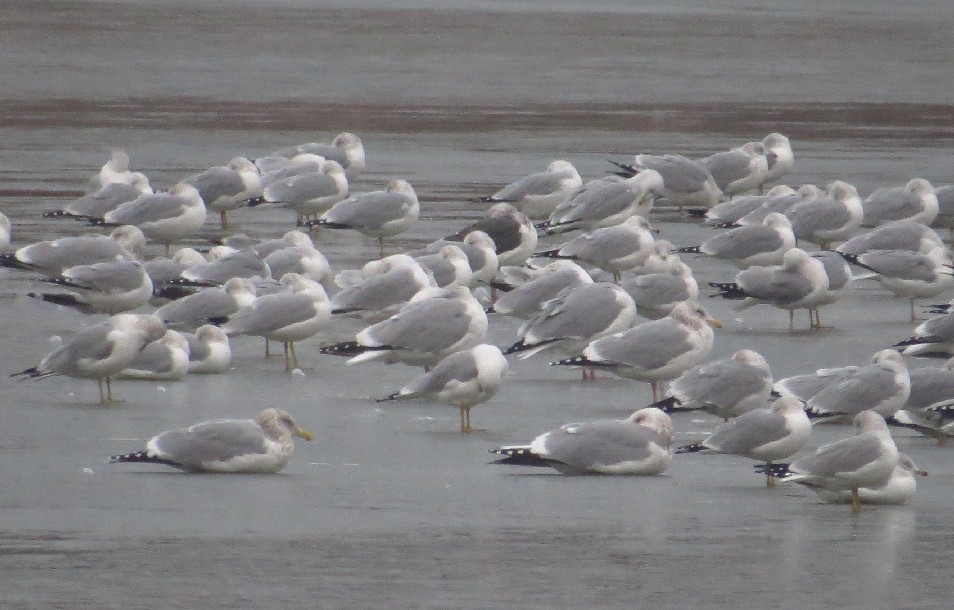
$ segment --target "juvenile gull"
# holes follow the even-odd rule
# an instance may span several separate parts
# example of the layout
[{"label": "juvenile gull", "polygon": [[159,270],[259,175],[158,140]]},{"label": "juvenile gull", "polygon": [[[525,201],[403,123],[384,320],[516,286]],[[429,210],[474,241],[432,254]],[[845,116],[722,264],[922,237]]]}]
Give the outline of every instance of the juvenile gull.
[{"label": "juvenile gull", "polygon": [[621,377],[647,382],[651,384],[654,402],[662,397],[661,382],[670,381],[708,357],[713,345],[713,328],[720,328],[721,324],[710,317],[698,303],[690,301],[676,305],[668,317],[640,324],[622,332],[596,339],[587,345],[581,355],[550,364],[605,369]]},{"label": "juvenile gull", "polygon": [[141,260],[146,238],[141,230],[133,226],[123,226],[115,229],[107,236],[99,235],[64,237],[58,239],[39,242],[19,248],[12,254],[4,253],[0,255],[0,265],[55,276],[60,274],[69,267],[121,260]]},{"label": "juvenile gull", "polygon": [[[899,453],[897,465],[886,483],[877,487],[862,487],[858,490],[860,503],[870,505],[899,505],[904,504],[914,496],[917,487],[916,476],[927,476],[928,472],[919,468],[907,454]],[[852,502],[851,492],[847,490],[839,491],[832,491],[817,487],[811,487],[825,503],[838,504],[848,504]]]},{"label": "juvenile gull", "polygon": [[378,238],[381,258],[384,257],[384,238],[401,233],[417,222],[420,212],[420,208],[417,196],[411,184],[404,180],[392,180],[384,190],[353,195],[337,203],[317,220],[304,222],[304,226],[318,226],[334,229],[354,229],[367,236]]},{"label": "juvenile gull", "polygon": [[621,420],[600,420],[591,422],[567,424],[538,436],[526,445],[504,446],[491,451],[504,457],[494,463],[534,466],[547,466],[569,475],[596,474],[629,475],[658,475],[665,471],[672,459],[673,424],[668,415],[656,408],[644,408]]},{"label": "juvenile gull", "polygon": [[781,263],[786,252],[795,246],[795,236],[792,230],[792,224],[783,214],[772,213],[766,216],[762,224],[745,226],[730,229],[707,240],[702,245],[675,249],[676,253],[697,253],[728,262],[743,269],[756,265],[776,265]]},{"label": "juvenile gull", "polygon": [[470,348],[484,341],[487,331],[487,318],[483,308],[466,287],[447,288],[430,288],[420,291],[394,315],[357,333],[355,341],[344,342],[322,348],[322,353],[349,357],[348,365],[369,361],[382,361],[389,364],[399,362],[414,366],[431,367],[454,352]]},{"label": "juvenile gull", "polygon": [[665,262],[665,271],[640,275],[622,280],[619,285],[632,297],[637,308],[637,314],[648,319],[658,319],[669,315],[675,305],[680,302],[697,299],[699,292],[698,285],[689,266],[682,262],[677,255],[672,255]]},{"label": "juvenile gull", "polygon": [[939,205],[934,188],[927,180],[920,178],[914,178],[902,187],[879,188],[870,194],[862,203],[864,211],[863,226],[874,227],[891,221],[908,220],[929,225],[937,218],[939,211]]},{"label": "juvenile gull", "polygon": [[536,230],[527,216],[509,203],[498,203],[488,208],[483,218],[445,239],[453,241],[462,241],[471,233],[479,231],[487,234],[494,241],[499,266],[514,265],[523,265],[536,248],[538,238]]},{"label": "juvenile gull", "polygon": [[637,215],[629,218],[617,225],[601,228],[585,233],[554,249],[541,252],[534,255],[539,257],[568,259],[582,262],[599,268],[612,274],[614,281],[618,283],[622,272],[642,264],[652,254],[654,240],[648,219]]},{"label": "juvenile gull", "polygon": [[828,282],[823,263],[815,259],[799,248],[792,248],[785,253],[782,264],[778,266],[753,266],[737,274],[734,283],[708,283],[721,291],[718,296],[729,299],[742,299],[741,303],[735,307],[736,312],[763,302],[789,311],[789,331],[794,331],[794,309],[815,309],[826,294]]},{"label": "juvenile gull", "polygon": [[64,288],[70,291],[72,295],[53,293],[29,294],[44,300],[76,308],[87,313],[102,312],[112,315],[135,309],[147,303],[153,295],[153,284],[142,263],[138,261],[116,261],[69,267],[59,276],[41,280]]},{"label": "juvenile gull", "polygon": [[704,441],[678,448],[675,453],[688,453],[705,451],[742,456],[764,462],[767,468],[767,486],[774,486],[776,480],[770,469],[773,463],[793,455],[802,449],[810,437],[812,425],[800,401],[792,397],[781,397],[768,408],[760,408],[748,411],[718,426]]},{"label": "juvenile gull", "polygon": [[100,219],[94,219],[90,222],[108,225],[133,225],[139,227],[148,238],[165,246],[167,257],[172,243],[194,234],[203,225],[206,215],[206,209],[200,194],[193,186],[183,183],[179,183],[170,188],[168,192],[143,195],[134,200],[124,203],[117,208],[107,213]]},{"label": "juvenile gull", "polygon": [[167,330],[163,337],[149,343],[139,352],[134,360],[120,372],[119,377],[139,379],[172,381],[184,378],[189,371],[190,354],[189,349],[189,344],[185,337],[173,330]]},{"label": "juvenile gull", "polygon": [[279,409],[264,409],[255,419],[221,419],[202,422],[183,429],[170,430],[152,438],[147,444],[145,450],[128,454],[111,456],[110,462],[152,463],[163,464],[188,472],[245,473],[266,474],[277,473],[287,464],[294,451],[293,436],[309,441],[313,439],[312,433],[299,427],[288,413]]},{"label": "juvenile gull", "polygon": [[329,143],[307,143],[285,148],[275,152],[273,156],[292,158],[303,153],[319,155],[325,159],[335,161],[343,167],[349,180],[354,180],[366,165],[366,155],[361,138],[351,132],[341,132]]},{"label": "juvenile gull", "polygon": [[520,358],[524,359],[546,349],[557,348],[566,353],[573,354],[579,353],[589,343],[595,339],[627,329],[631,326],[636,314],[634,301],[623,289],[611,283],[592,283],[567,288],[543,306],[541,313],[521,326],[518,332],[518,341],[505,350],[505,354],[520,353]]},{"label": "juvenile gull", "polygon": [[776,476],[782,480],[800,483],[810,488],[836,492],[850,491],[853,512],[860,512],[861,508],[859,492],[860,487],[877,488],[887,483],[899,461],[897,449],[883,417],[874,411],[866,410],[857,414],[854,419],[855,435],[821,447],[813,455],[802,458],[790,464],[760,465],[756,466],[757,471]]},{"label": "juvenile gull", "polygon": [[656,198],[660,195],[663,183],[662,178],[659,173],[653,170],[645,170],[632,177],[621,180],[613,177],[589,182],[553,211],[547,221],[538,224],[536,228],[552,233],[574,230],[590,230],[619,224],[634,215],[647,216],[651,209]]},{"label": "juvenile gull", "polygon": [[544,304],[554,298],[566,288],[593,283],[593,279],[584,269],[574,262],[566,260],[557,260],[544,267],[539,275],[500,296],[488,312],[526,319],[535,317],[542,311]]},{"label": "juvenile gull", "polygon": [[470,415],[471,408],[492,398],[498,391],[508,368],[507,362],[498,347],[488,344],[480,344],[472,348],[454,353],[443,359],[421,377],[397,392],[377,401],[421,399],[444,402],[458,407],[460,412],[460,431],[464,433],[471,432]]},{"label": "juvenile gull", "polygon": [[671,382],[669,389],[670,396],[651,405],[669,412],[703,410],[727,421],[762,406],[769,398],[773,384],[770,366],[761,354],[751,349],[743,349],[734,353],[730,358],[713,361],[697,365],[687,370]]},{"label": "juvenile gull", "polygon": [[[95,379],[98,385],[101,405],[113,402],[110,378],[128,366],[147,343],[162,338],[167,329],[155,316],[128,314],[119,314],[107,320],[80,330],[68,341],[47,354],[38,365],[10,376],[22,376],[26,378],[42,378],[54,375],[61,375],[77,378]],[[106,389],[104,394],[104,381]]]},{"label": "juvenile gull", "polygon": [[227,212],[242,207],[245,201],[261,193],[260,174],[255,165],[245,157],[235,157],[225,166],[217,166],[184,179],[183,183],[194,186],[208,210],[219,212],[221,228],[228,229]]},{"label": "juvenile gull", "polygon": [[544,172],[538,172],[525,176],[510,184],[488,197],[479,198],[478,201],[496,203],[505,202],[513,205],[530,218],[537,219],[547,218],[557,206],[563,203],[583,184],[580,175],[572,164],[563,160],[557,160],[550,163]]},{"label": "juvenile gull", "polygon": [[679,207],[694,206],[708,208],[716,204],[722,196],[722,192],[717,185],[712,175],[706,166],[699,162],[680,155],[660,155],[640,154],[635,156],[631,165],[610,161],[622,171],[616,172],[619,177],[629,178],[643,171],[650,170],[658,172],[662,180],[660,196],[671,204]]},{"label": "juvenile gull", "polygon": [[291,290],[257,297],[254,301],[235,312],[222,327],[228,336],[245,335],[260,336],[270,340],[282,342],[284,347],[286,370],[298,369],[298,363],[294,343],[313,336],[326,326],[331,317],[329,300],[321,285],[298,274],[288,273],[281,278],[280,283]]}]

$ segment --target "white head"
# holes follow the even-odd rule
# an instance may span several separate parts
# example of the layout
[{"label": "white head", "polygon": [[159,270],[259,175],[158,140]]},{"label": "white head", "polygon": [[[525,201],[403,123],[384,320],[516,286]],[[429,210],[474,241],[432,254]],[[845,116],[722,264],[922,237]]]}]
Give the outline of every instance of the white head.
[{"label": "white head", "polygon": [[883,417],[877,412],[870,410],[866,410],[857,414],[852,421],[857,434],[872,431],[880,431],[885,433],[889,433],[888,427]]},{"label": "white head", "polygon": [[217,326],[207,324],[198,328],[195,334],[197,339],[205,343],[223,343],[228,344],[228,338],[225,332]]},{"label": "white head", "polygon": [[781,213],[773,212],[774,213],[767,214],[763,220],[763,225],[774,229],[792,229],[791,221]]},{"label": "white head", "polygon": [[142,231],[137,227],[132,225],[124,225],[114,229],[109,236],[116,241],[122,248],[138,259],[142,257],[146,244],[146,238]]},{"label": "white head", "polygon": [[734,353],[731,358],[734,360],[762,369],[767,370],[769,369],[769,364],[761,354],[753,350],[747,349],[742,349]]},{"label": "white head", "polygon": [[646,407],[635,412],[627,419],[632,423],[646,427],[654,431],[667,446],[672,442],[674,434],[674,429],[672,421],[669,415],[657,408],[653,407]]}]

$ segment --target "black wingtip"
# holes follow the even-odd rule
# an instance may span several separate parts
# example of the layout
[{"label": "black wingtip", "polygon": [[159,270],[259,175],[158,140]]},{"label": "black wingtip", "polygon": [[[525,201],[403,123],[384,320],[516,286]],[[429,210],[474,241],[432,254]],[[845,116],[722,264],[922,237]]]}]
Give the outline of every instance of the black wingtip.
[{"label": "black wingtip", "polygon": [[694,246],[690,246],[678,248],[674,249],[673,252],[678,253],[687,253],[696,254],[701,253],[701,246],[698,245]]},{"label": "black wingtip", "polygon": [[250,198],[245,201],[245,205],[249,207],[255,207],[266,203],[265,197],[260,195]]},{"label": "black wingtip", "polygon": [[532,453],[528,446],[522,446],[520,447],[502,447],[490,450],[491,453],[500,455],[504,457],[490,462],[494,464],[517,465],[539,467],[545,467],[554,465],[555,461]]},{"label": "black wingtip", "polygon": [[550,366],[596,366],[596,364],[592,362],[582,355],[577,356],[549,363]]},{"label": "black wingtip", "polygon": [[685,445],[677,448],[674,452],[675,454],[696,453],[701,452],[707,449],[702,443],[693,443],[691,444]]},{"label": "black wingtip", "polygon": [[667,413],[671,413],[679,410],[680,402],[675,396],[671,396],[655,402],[647,406],[657,408]]},{"label": "black wingtip", "polygon": [[635,166],[608,159],[607,161],[618,168],[621,171],[615,171],[609,172],[624,178],[630,178],[636,175],[640,171]]},{"label": "black wingtip", "polygon": [[353,357],[365,352],[368,348],[360,345],[355,341],[348,341],[326,346],[319,348],[319,352],[322,354],[332,355],[346,357]]}]

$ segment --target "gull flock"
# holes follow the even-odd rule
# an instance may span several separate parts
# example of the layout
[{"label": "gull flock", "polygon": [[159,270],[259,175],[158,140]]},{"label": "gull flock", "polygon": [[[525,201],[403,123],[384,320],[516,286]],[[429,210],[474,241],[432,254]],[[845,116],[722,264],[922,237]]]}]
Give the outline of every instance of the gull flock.
[{"label": "gull flock", "polygon": [[[388,240],[420,222],[422,207],[409,176],[363,192],[351,190],[366,166],[364,143],[357,135],[342,132],[330,142],[293,145],[256,159],[239,156],[158,191],[120,149],[88,181],[84,195],[44,214],[52,226],[70,219],[89,224],[89,233],[18,245],[16,223],[0,213],[0,264],[36,281],[29,297],[96,317],[30,367],[11,375],[27,379],[57,376],[96,380],[101,404],[112,404],[114,379],[178,380],[190,374],[230,374],[233,349],[255,337],[282,344],[287,374],[300,373],[296,342],[320,341],[320,353],[366,368],[396,363],[423,371],[380,402],[426,399],[458,408],[461,433],[472,432],[471,409],[521,380],[508,377],[507,355],[529,358],[552,353],[550,365],[580,368],[584,384],[598,384],[599,371],[651,385],[654,402],[621,419],[564,424],[523,444],[493,448],[500,464],[553,468],[564,474],[663,474],[676,453],[724,453],[752,458],[771,486],[778,480],[799,483],[830,503],[904,503],[915,493],[914,475],[926,474],[895,446],[889,426],[910,429],[943,442],[954,429],[954,304],[930,303],[935,317],[915,327],[910,337],[874,354],[871,361],[774,380],[768,363],[753,344],[724,360],[708,360],[721,325],[706,312],[703,296],[735,300],[737,312],[762,303],[789,313],[789,332],[818,332],[821,306],[834,305],[850,283],[870,279],[909,304],[911,323],[917,319],[916,300],[937,298],[954,286],[954,266],[949,248],[932,227],[954,227],[954,188],[933,186],[921,177],[862,196],[845,180],[823,185],[779,185],[796,162],[789,138],[777,133],[696,160],[674,153],[609,160],[607,175],[585,181],[572,164],[562,159],[473,201],[482,218],[417,250],[387,254]],[[267,409],[252,420],[211,420],[157,435],[141,451],[113,456],[112,461],[162,464],[193,472],[278,472],[294,453],[293,437],[314,438],[283,410]],[[230,232],[228,213],[243,208],[294,210],[297,222],[282,235],[262,240]],[[320,248],[326,230],[350,230],[377,241],[376,253],[359,269],[335,269]],[[712,236],[699,244],[670,244],[651,224],[660,209],[712,228]],[[676,449],[673,432],[683,413],[702,409],[726,420],[706,438]],[[852,422],[855,434],[810,450],[811,429],[820,422]],[[487,329],[504,316],[522,321],[509,346],[490,345]],[[346,318],[367,324],[352,340],[332,343],[320,338]],[[724,276],[696,278],[692,267],[703,257],[725,268]],[[222,228],[220,244],[201,244],[196,234],[209,222]],[[905,358],[948,358],[943,366],[908,370]],[[809,311],[808,331],[796,331],[796,311]]]}]

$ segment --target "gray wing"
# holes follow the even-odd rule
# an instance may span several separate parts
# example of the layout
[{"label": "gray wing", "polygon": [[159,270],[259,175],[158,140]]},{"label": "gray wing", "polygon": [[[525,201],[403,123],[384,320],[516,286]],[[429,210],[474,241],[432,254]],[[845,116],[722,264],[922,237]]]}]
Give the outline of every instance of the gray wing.
[{"label": "gray wing", "polygon": [[546,172],[528,175],[505,187],[491,197],[497,201],[513,202],[518,201],[524,197],[536,195],[541,196],[560,191],[561,183],[565,176],[558,173]]},{"label": "gray wing", "polygon": [[563,338],[587,338],[606,330],[620,315],[622,307],[618,300],[618,292],[604,284],[593,284],[571,288],[563,295],[547,304],[541,314],[528,324],[526,331],[521,334],[532,344]]},{"label": "gray wing", "polygon": [[828,278],[829,290],[833,291],[838,290],[846,286],[848,282],[852,280],[852,272],[850,266],[841,255],[833,251],[819,251],[817,252],[812,252],[811,256],[821,261],[825,269],[826,274]]},{"label": "gray wing", "polygon": [[53,351],[44,358],[38,367],[39,371],[51,371],[58,374],[69,376],[81,375],[85,372],[81,367],[81,360],[99,361],[108,358],[112,353],[115,347],[115,341],[108,336],[114,329],[108,321],[94,325],[79,332],[68,342]]},{"label": "gray wing", "polygon": [[885,277],[931,282],[936,281],[935,262],[928,257],[911,252],[899,250],[871,250],[861,256],[861,262]]},{"label": "gray wing", "polygon": [[663,366],[678,356],[688,351],[694,347],[684,326],[671,317],[641,324],[621,334],[601,338],[591,344],[601,360],[608,363],[614,363],[642,370],[652,370]]},{"label": "gray wing", "polygon": [[468,332],[471,320],[465,315],[465,304],[453,299],[428,299],[411,304],[387,320],[374,325],[363,331],[372,341],[374,346],[389,346],[396,349],[405,349],[423,352],[432,352],[442,350],[454,344]]},{"label": "gray wing", "polygon": [[745,413],[719,426],[703,443],[707,447],[725,453],[746,456],[753,450],[764,445],[784,438],[788,435],[788,431],[784,415],[761,409]]},{"label": "gray wing", "polygon": [[305,153],[318,155],[328,160],[335,160],[345,168],[349,167],[345,149],[325,143],[307,143],[296,146],[283,149],[274,153],[275,156],[281,156],[290,158]]},{"label": "gray wing", "polygon": [[105,219],[112,223],[136,225],[163,220],[180,216],[183,212],[185,200],[183,197],[162,193],[140,196],[135,200],[125,203],[105,215]]},{"label": "gray wing", "polygon": [[792,463],[790,469],[794,472],[811,474],[821,476],[832,476],[837,474],[855,471],[866,465],[875,461],[880,457],[882,448],[881,440],[876,436],[866,433],[841,440],[821,448],[814,454],[798,460]]},{"label": "gray wing", "polygon": [[776,250],[783,245],[783,241],[776,230],[762,225],[752,225],[729,230],[710,239],[703,243],[700,251],[711,256],[722,259],[743,259],[755,255]]},{"label": "gray wing", "polygon": [[203,281],[223,284],[233,277],[248,278],[258,277],[267,279],[272,276],[269,268],[258,254],[251,250],[242,250],[219,259],[211,263],[190,268],[182,273],[183,278],[195,281]]},{"label": "gray wing", "polygon": [[211,352],[209,345],[205,342],[198,339],[194,333],[181,333],[186,340],[189,346],[190,361],[202,361],[208,358]]},{"label": "gray wing", "polygon": [[863,203],[866,224],[872,219],[872,215],[876,221],[890,221],[909,217],[917,213],[921,208],[921,202],[915,194],[904,188],[890,187],[875,190]]},{"label": "gray wing", "polygon": [[792,395],[806,402],[829,386],[851,377],[859,367],[852,366],[833,369],[824,369],[814,373],[789,377],[779,380],[775,385],[775,389],[783,393]]},{"label": "gray wing", "polygon": [[653,307],[665,305],[690,298],[689,287],[684,277],[664,273],[645,275],[627,279],[620,283],[621,287],[631,296],[638,307]]},{"label": "gray wing", "polygon": [[194,186],[197,190],[205,203],[211,203],[222,197],[232,197],[241,193],[246,187],[239,173],[226,167],[215,167],[183,180],[184,183]]},{"label": "gray wing", "polygon": [[566,425],[549,433],[547,437],[545,447],[550,458],[578,468],[585,469],[596,466],[618,464],[623,462],[643,460],[650,456],[650,443],[662,444],[656,434],[647,428],[624,421],[608,420]]},{"label": "gray wing", "polygon": [[729,184],[737,180],[748,176],[750,172],[749,168],[751,160],[750,156],[740,151],[727,151],[714,154],[700,161],[709,170],[720,189],[724,191]]},{"label": "gray wing", "polygon": [[498,254],[513,250],[521,244],[520,235],[521,223],[513,216],[501,215],[482,219],[447,238],[453,241],[461,241],[469,232],[480,231],[487,233],[495,243],[495,249]]},{"label": "gray wing", "polygon": [[598,229],[573,239],[559,249],[560,256],[572,256],[584,261],[606,262],[629,255],[638,250],[645,247],[648,255],[648,239],[646,244],[639,234],[625,228],[616,226],[603,229]]},{"label": "gray wing", "polygon": [[219,420],[197,424],[189,428],[165,432],[155,437],[150,443],[161,456],[189,469],[195,469],[210,462],[227,460],[244,455],[264,454],[266,437],[260,427],[252,420]]},{"label": "gray wing", "polygon": [[761,267],[754,267],[740,273],[737,277],[739,284],[747,295],[762,300],[781,305],[797,302],[811,292],[812,288],[811,281],[799,272]]},{"label": "gray wing", "polygon": [[214,287],[204,289],[180,299],[169,303],[158,309],[154,315],[168,324],[188,327],[197,326],[207,323],[209,318],[227,317],[237,311],[237,305],[233,297],[220,288]]},{"label": "gray wing", "polygon": [[299,203],[306,203],[315,198],[332,196],[338,192],[337,183],[327,174],[316,172],[299,174],[286,180],[275,182],[264,190],[264,195],[268,201],[277,202],[293,205]]},{"label": "gray wing", "polygon": [[907,402],[904,408],[911,410],[922,409],[940,401],[954,399],[954,372],[944,369],[927,367],[910,371],[911,391]]},{"label": "gray wing", "polygon": [[716,205],[709,209],[706,215],[708,219],[707,224],[711,224],[725,222],[734,222],[738,220],[762,206],[770,197],[763,195],[750,195],[748,196],[737,197],[730,200]]},{"label": "gray wing", "polygon": [[608,217],[621,211],[632,205],[636,195],[627,184],[609,183],[598,189],[589,189],[580,194],[566,211],[557,218],[557,222],[568,222],[598,220]]},{"label": "gray wing", "polygon": [[44,270],[57,272],[68,267],[114,260],[118,256],[123,255],[123,251],[117,242],[108,236],[82,236],[61,238],[54,241],[39,242],[19,249],[16,253],[17,260]]},{"label": "gray wing", "polygon": [[784,214],[791,220],[793,232],[798,236],[810,236],[816,232],[840,228],[851,219],[847,208],[842,203],[828,197],[824,197],[797,204]]},{"label": "gray wing", "polygon": [[921,331],[919,334],[929,338],[934,341],[945,341],[954,340],[954,314],[948,314],[929,319],[920,326]]},{"label": "gray wing", "polygon": [[155,284],[170,282],[174,280],[180,279],[182,273],[186,267],[169,259],[164,257],[155,257],[145,262],[144,267],[146,272]]},{"label": "gray wing", "polygon": [[131,363],[124,368],[142,371],[148,371],[161,374],[169,372],[173,367],[173,361],[170,350],[166,345],[153,341],[148,344],[139,352]]},{"label": "gray wing", "polygon": [[254,335],[271,332],[284,327],[313,318],[316,312],[313,298],[305,294],[291,293],[279,293],[260,297],[248,305],[240,309],[231,316],[223,328],[228,335],[243,334],[250,334]]},{"label": "gray wing", "polygon": [[723,360],[705,364],[689,370],[671,383],[670,391],[684,405],[713,405],[719,407],[729,407],[738,404],[742,399],[764,391],[767,396],[770,379],[767,373],[755,367],[734,360]]},{"label": "gray wing", "polygon": [[355,228],[364,228],[373,229],[381,227],[388,222],[402,218],[408,209],[408,199],[405,194],[394,192],[377,191],[360,195],[341,201],[322,216],[325,220]]},{"label": "gray wing", "polygon": [[103,216],[108,212],[115,209],[125,202],[134,200],[143,194],[137,187],[122,183],[110,183],[94,193],[86,195],[75,200],[65,207],[65,211],[71,214],[98,218]]},{"label": "gray wing", "polygon": [[711,178],[709,170],[702,164],[696,161],[680,155],[665,155],[661,156],[645,155],[639,155],[636,162],[642,167],[658,171],[662,177],[666,188],[679,193],[693,193],[702,188],[705,182]]},{"label": "gray wing", "polygon": [[400,269],[378,276],[371,277],[355,286],[343,289],[331,301],[332,311],[341,310],[364,310],[377,311],[408,300],[421,288],[414,281],[413,274],[410,270]]},{"label": "gray wing", "polygon": [[471,350],[465,350],[451,355],[443,359],[422,377],[402,390],[412,394],[425,396],[435,394],[443,390],[452,382],[467,382],[477,378],[478,370]]},{"label": "gray wing", "polygon": [[886,398],[897,395],[901,388],[897,385],[895,370],[881,365],[875,364],[859,368],[851,375],[836,382],[823,389],[808,402],[808,406],[822,412],[855,414],[864,410],[874,408]]},{"label": "gray wing", "polygon": [[144,271],[141,264],[128,262],[100,263],[69,268],[64,272],[63,277],[76,286],[105,293],[133,290],[143,285]]},{"label": "gray wing", "polygon": [[502,313],[525,314],[540,310],[544,302],[553,298],[564,289],[579,283],[579,275],[572,271],[566,270],[542,276],[518,287],[511,291],[500,296],[495,305],[495,310]]}]

